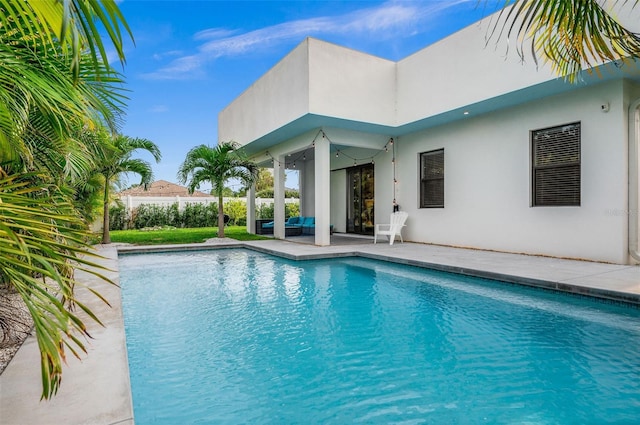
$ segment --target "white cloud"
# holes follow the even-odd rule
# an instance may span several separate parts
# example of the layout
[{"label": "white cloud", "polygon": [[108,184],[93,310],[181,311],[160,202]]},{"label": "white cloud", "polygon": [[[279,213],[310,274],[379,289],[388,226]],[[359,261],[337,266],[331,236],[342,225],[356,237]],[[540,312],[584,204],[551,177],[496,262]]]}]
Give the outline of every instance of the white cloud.
[{"label": "white cloud", "polygon": [[178,50],[171,50],[173,51],[169,51],[161,53],[157,53],[152,56],[154,60],[162,60],[168,57],[173,57],[180,56],[184,54],[182,51]]},{"label": "white cloud", "polygon": [[194,35],[194,40],[202,42],[195,53],[178,58],[156,71],[144,76],[150,79],[188,79],[204,75],[204,65],[218,58],[242,55],[260,49],[302,39],[308,36],[320,36],[324,34],[362,36],[379,40],[402,36],[409,36],[420,32],[422,28],[428,28],[427,23],[437,19],[440,12],[463,3],[476,3],[478,0],[436,0],[417,2],[392,0],[375,7],[357,10],[343,15],[318,17],[291,21],[243,33],[238,30],[230,30],[217,28],[201,31]]},{"label": "white cloud", "polygon": [[169,110],[168,106],[164,105],[154,105],[154,106],[150,108],[149,112],[156,113],[164,113],[169,111]]}]

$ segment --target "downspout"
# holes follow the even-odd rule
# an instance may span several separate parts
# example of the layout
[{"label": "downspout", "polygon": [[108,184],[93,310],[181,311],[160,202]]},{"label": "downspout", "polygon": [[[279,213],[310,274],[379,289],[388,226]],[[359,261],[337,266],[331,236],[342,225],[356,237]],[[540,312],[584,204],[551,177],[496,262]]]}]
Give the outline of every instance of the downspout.
[{"label": "downspout", "polygon": [[638,194],[639,188],[638,159],[640,143],[640,98],[630,105],[629,110],[629,122],[628,120],[629,132],[628,163],[628,177],[629,181],[628,186],[628,225],[629,233],[628,237],[629,245],[628,250],[632,258],[640,262],[640,247],[638,242],[639,220],[639,203]]}]

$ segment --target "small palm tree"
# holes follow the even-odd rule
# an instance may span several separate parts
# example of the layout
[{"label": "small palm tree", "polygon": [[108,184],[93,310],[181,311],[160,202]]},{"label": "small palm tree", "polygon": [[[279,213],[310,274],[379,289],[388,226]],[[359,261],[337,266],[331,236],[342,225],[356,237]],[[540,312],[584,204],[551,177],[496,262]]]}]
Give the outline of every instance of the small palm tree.
[{"label": "small palm tree", "polygon": [[144,150],[152,154],[157,163],[161,160],[161,154],[158,146],[148,139],[140,138],[134,138],[122,135],[117,135],[111,142],[111,146],[106,147],[102,152],[99,161],[99,165],[96,171],[104,177],[103,218],[103,227],[102,244],[111,244],[109,226],[110,222],[109,218],[110,186],[122,173],[134,173],[140,175],[141,179],[140,184],[146,188],[153,180],[153,174],[151,166],[148,162],[140,159],[130,158],[136,150]]},{"label": "small palm tree", "polygon": [[517,46],[518,53],[523,59],[526,51],[530,50],[536,63],[539,56],[551,63],[553,71],[573,82],[585,65],[589,68],[608,61],[614,61],[619,64],[634,61],[640,56],[640,35],[624,27],[614,16],[613,6],[624,6],[628,3],[633,3],[628,7],[635,7],[640,1],[615,0],[608,6],[604,6],[600,0],[507,0],[506,4],[513,4],[512,8],[506,8],[500,13],[490,36],[495,34],[509,36],[513,34],[517,36],[519,42]]},{"label": "small palm tree", "polygon": [[193,193],[204,182],[210,182],[214,193],[218,194],[218,238],[224,238],[223,192],[225,183],[230,179],[235,178],[248,185],[254,182],[258,174],[258,166],[246,157],[244,153],[235,142],[230,141],[218,144],[215,148],[204,145],[200,145],[193,148],[188,152],[186,158],[179,168],[178,175],[178,180],[183,184],[187,183],[188,193]]}]

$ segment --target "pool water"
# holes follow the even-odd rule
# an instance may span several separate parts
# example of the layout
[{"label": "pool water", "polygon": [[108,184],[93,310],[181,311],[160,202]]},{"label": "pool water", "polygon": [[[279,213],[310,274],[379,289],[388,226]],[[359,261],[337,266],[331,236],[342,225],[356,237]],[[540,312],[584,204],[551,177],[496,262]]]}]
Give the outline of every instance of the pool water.
[{"label": "pool water", "polygon": [[119,261],[129,360],[136,424],[386,424],[393,423],[468,424],[491,423],[518,424],[637,424],[640,416],[640,309],[480,279],[358,258],[294,262],[250,251],[225,249],[216,251],[122,256]]}]

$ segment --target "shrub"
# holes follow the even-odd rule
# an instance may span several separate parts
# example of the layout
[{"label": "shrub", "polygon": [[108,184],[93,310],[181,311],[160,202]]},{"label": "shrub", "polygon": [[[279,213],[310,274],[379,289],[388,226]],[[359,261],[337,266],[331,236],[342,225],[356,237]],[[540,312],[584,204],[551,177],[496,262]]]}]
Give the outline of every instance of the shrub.
[{"label": "shrub", "polygon": [[238,222],[241,218],[245,218],[245,225],[246,223],[246,217],[247,211],[246,202],[237,199],[233,199],[228,201],[223,207],[224,213],[228,215],[230,219],[229,222],[230,225],[239,225]]},{"label": "shrub", "polygon": [[[204,204],[196,203],[187,203],[181,212],[178,207],[178,203],[174,203],[168,206],[163,206],[152,204],[142,204],[128,213],[122,202],[110,207],[110,230],[121,230],[150,228],[168,226],[179,228],[217,227],[217,203]],[[230,217],[229,225],[246,226],[246,204],[243,200],[234,199],[227,202],[223,207],[224,213]],[[260,205],[256,210],[257,218],[273,218],[274,203]],[[286,203],[285,208],[285,214],[286,218],[299,215],[299,203]]]},{"label": "shrub", "polygon": [[196,203],[190,203],[186,204],[182,213],[181,227],[195,228],[202,227],[213,227],[217,226],[217,203],[204,204]]},{"label": "shrub", "polygon": [[270,189],[265,189],[257,192],[256,195],[256,197],[263,198],[273,198],[274,196],[274,189],[272,188],[268,188]]},{"label": "shrub", "polygon": [[288,198],[299,198],[299,191],[294,189],[285,189],[285,197]]},{"label": "shrub", "polygon": [[285,218],[294,217],[299,216],[300,214],[299,202],[295,202],[297,203],[289,203],[285,204]]},{"label": "shrub", "polygon": [[126,230],[127,228],[128,220],[126,207],[121,203],[117,204],[109,208],[109,219],[110,217],[109,228],[111,230]]},{"label": "shrub", "polygon": [[258,219],[262,219],[273,218],[274,214],[274,206],[273,202],[268,204],[262,204],[258,207],[256,209],[256,216]]},{"label": "shrub", "polygon": [[[268,188],[270,189],[265,189],[260,191],[256,193],[256,197],[263,198],[267,199],[274,198],[274,189],[272,188]],[[299,191],[294,189],[285,189],[285,197],[288,198],[299,198]]]}]

